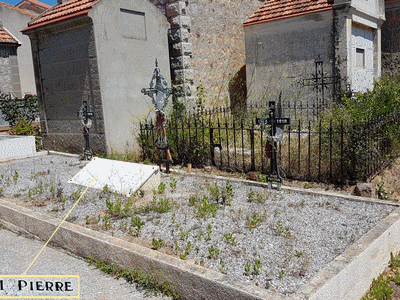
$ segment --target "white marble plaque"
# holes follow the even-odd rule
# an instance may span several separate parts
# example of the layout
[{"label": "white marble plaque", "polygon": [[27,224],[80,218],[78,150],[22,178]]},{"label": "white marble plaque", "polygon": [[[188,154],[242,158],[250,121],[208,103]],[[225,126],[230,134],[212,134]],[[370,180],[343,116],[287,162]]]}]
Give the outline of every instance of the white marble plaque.
[{"label": "white marble plaque", "polygon": [[159,166],[153,166],[106,159],[94,157],[88,164],[71,179],[67,182],[84,186],[88,186],[95,176],[99,174],[93,183],[90,188],[103,189],[106,184],[109,190],[129,196],[140,189],[148,191],[158,187],[160,180]]}]

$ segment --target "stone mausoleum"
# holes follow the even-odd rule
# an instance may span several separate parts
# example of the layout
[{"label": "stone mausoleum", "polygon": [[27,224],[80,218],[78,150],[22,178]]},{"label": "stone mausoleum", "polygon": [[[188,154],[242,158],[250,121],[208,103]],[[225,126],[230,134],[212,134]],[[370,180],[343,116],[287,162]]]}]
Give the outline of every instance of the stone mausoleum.
[{"label": "stone mausoleum", "polygon": [[[0,91],[4,93],[10,94],[14,97],[20,98],[27,94],[36,94],[36,89],[31,47],[29,37],[23,35],[20,31],[25,28],[28,22],[50,7],[47,5],[35,0],[25,0],[14,6],[0,2]],[[0,127],[7,129],[9,124],[4,120],[0,111]]]},{"label": "stone mausoleum", "polygon": [[[345,84],[349,84],[353,92],[362,92],[373,88],[373,80],[381,75],[381,28],[385,18],[385,8],[383,0],[353,0],[349,1],[339,0],[268,0],[244,23],[246,46],[247,83],[248,95],[248,103],[256,102],[267,97],[266,93],[275,94],[283,89],[286,97],[290,97],[290,82],[315,74],[315,60],[323,61],[325,75],[340,79],[335,89],[343,89]],[[338,92],[331,89],[331,93]]]},{"label": "stone mausoleum", "polygon": [[185,94],[178,99],[190,108],[196,106],[196,88],[201,83],[204,87],[207,100],[206,106],[229,105],[230,98],[229,83],[245,67],[244,32],[242,24],[261,3],[257,0],[243,1],[220,0],[216,1],[200,0],[185,1],[167,0],[58,0],[58,4],[31,21],[23,32],[31,39],[41,113],[41,125],[45,148],[81,152],[82,142],[81,126],[76,114],[82,102],[89,99],[94,107],[96,118],[90,135],[94,152],[123,152],[134,148],[138,132],[137,128],[139,120],[147,116],[152,108],[149,98],[140,93],[142,87],[148,87],[154,67],[154,59],[158,58],[161,72],[176,85],[184,87]]}]

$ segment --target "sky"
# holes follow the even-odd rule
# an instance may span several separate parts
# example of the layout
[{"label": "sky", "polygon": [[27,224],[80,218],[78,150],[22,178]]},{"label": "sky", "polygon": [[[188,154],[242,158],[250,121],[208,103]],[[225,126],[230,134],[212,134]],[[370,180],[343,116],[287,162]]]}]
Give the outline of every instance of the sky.
[{"label": "sky", "polygon": [[[20,0],[0,0],[0,1],[11,5],[14,6],[20,2],[22,1]],[[37,0],[40,2],[47,4],[51,6],[54,6],[57,2],[57,0]]]}]

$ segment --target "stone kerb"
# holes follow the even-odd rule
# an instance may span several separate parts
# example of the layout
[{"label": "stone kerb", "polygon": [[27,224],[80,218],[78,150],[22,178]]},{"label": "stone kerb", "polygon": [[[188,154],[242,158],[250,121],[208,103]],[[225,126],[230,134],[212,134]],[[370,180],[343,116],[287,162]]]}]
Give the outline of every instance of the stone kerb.
[{"label": "stone kerb", "polygon": [[[153,250],[98,232],[71,223],[65,222],[49,243],[54,246],[63,248],[80,257],[87,258],[91,255],[95,258],[127,268],[132,266],[139,267],[146,271],[160,270],[159,278],[169,280],[173,288],[185,299],[207,299],[211,300],[226,299],[249,300],[259,300],[263,299],[278,300],[286,299],[286,297],[246,282],[239,282],[224,275]],[[13,231],[26,234],[47,241],[59,224],[60,220],[51,218],[45,215],[0,199],[0,222],[7,228]]]}]

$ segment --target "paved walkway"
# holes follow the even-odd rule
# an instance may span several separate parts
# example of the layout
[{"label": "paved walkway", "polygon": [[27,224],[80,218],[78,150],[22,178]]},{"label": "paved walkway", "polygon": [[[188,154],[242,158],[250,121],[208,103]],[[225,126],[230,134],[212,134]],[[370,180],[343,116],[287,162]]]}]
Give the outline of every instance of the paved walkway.
[{"label": "paved walkway", "polygon": [[[168,299],[170,298],[159,296],[146,296],[144,291],[138,290],[135,285],[129,284],[123,279],[116,279],[113,277],[105,274],[91,266],[83,260],[71,256],[60,250],[57,250],[47,246],[29,270],[27,275],[79,275],[81,284],[81,300],[111,300],[132,299],[137,300],[142,299],[151,300]],[[26,238],[13,233],[4,229],[0,229],[0,275],[22,275],[42,248],[44,243],[39,241]]]}]

